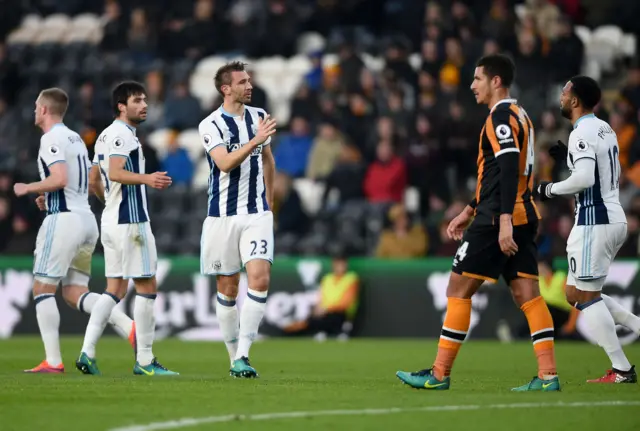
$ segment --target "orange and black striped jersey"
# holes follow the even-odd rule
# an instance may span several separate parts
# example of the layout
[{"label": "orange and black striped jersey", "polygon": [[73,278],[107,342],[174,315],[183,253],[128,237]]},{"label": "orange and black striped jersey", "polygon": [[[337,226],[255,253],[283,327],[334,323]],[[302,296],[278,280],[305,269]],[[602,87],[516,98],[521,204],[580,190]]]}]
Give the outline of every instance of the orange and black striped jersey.
[{"label": "orange and black striped jersey", "polygon": [[498,102],[492,109],[486,120],[480,135],[478,160],[477,158],[478,174],[476,193],[476,218],[478,222],[497,223],[501,208],[500,167],[497,159],[503,154],[511,152],[519,152],[519,170],[517,195],[513,212],[512,224],[516,226],[531,223],[541,218],[533,199],[534,137],[534,131],[532,123],[524,109],[516,103],[515,99],[505,99]]}]

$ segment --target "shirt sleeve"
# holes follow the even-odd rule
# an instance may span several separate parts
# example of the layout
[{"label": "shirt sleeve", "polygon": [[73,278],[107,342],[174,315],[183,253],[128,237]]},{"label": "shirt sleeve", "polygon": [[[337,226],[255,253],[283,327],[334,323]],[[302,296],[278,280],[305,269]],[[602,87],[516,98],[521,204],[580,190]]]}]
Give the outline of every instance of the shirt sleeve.
[{"label": "shirt sleeve", "polygon": [[224,145],[224,136],[221,128],[213,121],[205,121],[200,124],[199,129],[200,136],[202,144],[207,154],[214,148],[219,146]]},{"label": "shirt sleeve", "polygon": [[596,147],[595,142],[590,142],[582,136],[574,131],[570,134],[568,147],[569,157],[570,160],[575,167],[577,160],[587,157],[596,160]]},{"label": "shirt sleeve", "polygon": [[128,139],[118,134],[107,140],[107,144],[109,148],[109,156],[112,157],[113,156],[128,157],[132,151],[136,150],[138,146],[137,142],[130,138]]},{"label": "shirt sleeve", "polygon": [[51,135],[46,134],[41,137],[41,140],[39,153],[40,157],[45,163],[48,167],[56,163],[62,162],[66,162],[65,156],[64,152],[65,150],[64,146],[57,142],[55,140]]},{"label": "shirt sleeve", "polygon": [[491,144],[495,156],[498,157],[506,153],[512,152],[519,153],[520,151],[517,139],[519,131],[519,126],[517,120],[511,115],[509,110],[503,109],[498,109],[489,116],[485,125],[486,134]]}]

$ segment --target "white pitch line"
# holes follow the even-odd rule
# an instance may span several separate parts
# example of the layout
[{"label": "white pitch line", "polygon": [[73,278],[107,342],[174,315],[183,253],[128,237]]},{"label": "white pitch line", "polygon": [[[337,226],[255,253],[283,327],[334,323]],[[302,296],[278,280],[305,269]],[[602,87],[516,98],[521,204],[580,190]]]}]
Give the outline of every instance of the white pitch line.
[{"label": "white pitch line", "polygon": [[177,429],[205,424],[233,422],[240,421],[263,421],[283,419],[318,417],[323,416],[347,416],[370,415],[381,415],[414,412],[432,412],[489,409],[516,409],[594,407],[640,406],[640,401],[618,401],[584,402],[527,403],[476,405],[452,405],[430,406],[411,408],[391,408],[373,409],[339,410],[302,411],[240,415],[231,414],[198,418],[184,418],[176,420],[113,428],[107,431],[151,431]]}]

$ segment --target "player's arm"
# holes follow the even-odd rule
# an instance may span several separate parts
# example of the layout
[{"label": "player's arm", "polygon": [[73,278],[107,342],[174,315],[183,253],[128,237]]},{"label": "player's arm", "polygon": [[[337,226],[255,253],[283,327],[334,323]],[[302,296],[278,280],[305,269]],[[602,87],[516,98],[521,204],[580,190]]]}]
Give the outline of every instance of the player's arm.
[{"label": "player's arm", "polygon": [[223,134],[219,127],[213,122],[209,123],[201,124],[200,129],[201,138],[205,149],[212,159],[217,167],[223,172],[227,173],[239,166],[258,146],[263,144],[269,137],[275,133],[275,121],[266,116],[264,120],[259,118],[256,134],[249,142],[241,146],[237,151],[229,152],[224,144],[224,139]]},{"label": "player's arm", "polygon": [[569,139],[568,151],[573,161],[573,168],[570,177],[563,181],[555,183],[547,182],[541,182],[538,191],[542,200],[546,200],[559,195],[573,195],[593,186],[595,183],[595,175],[596,157],[594,145],[587,142],[587,140],[572,132]]},{"label": "player's arm", "polygon": [[89,180],[89,192],[94,194],[101,202],[105,202],[104,191],[104,187],[101,180],[100,173],[100,169],[99,165],[94,164],[90,169]]},{"label": "player's arm", "polygon": [[[66,162],[60,161],[48,166],[50,173],[48,177],[41,181],[25,184],[22,193],[18,195],[18,190],[16,190],[16,195],[21,196],[30,193],[41,193],[57,191],[66,187],[68,179]],[[20,184],[16,184],[18,187]]]},{"label": "player's arm", "polygon": [[46,135],[42,137],[40,146],[39,157],[46,166],[49,171],[49,176],[41,181],[26,184],[17,182],[14,186],[14,191],[17,196],[23,196],[30,193],[41,193],[57,191],[66,187],[68,180],[68,175],[66,162],[64,152],[64,147],[53,141]]},{"label": "player's arm", "polygon": [[275,176],[276,169],[275,166],[275,160],[271,149],[271,145],[264,145],[262,148],[262,156],[264,177],[266,192],[266,197],[269,208],[273,208],[273,187]]},{"label": "player's arm", "polygon": [[508,110],[497,110],[490,116],[486,129],[488,138],[490,142],[500,169],[500,235],[499,240],[502,252],[511,256],[517,252],[517,246],[513,240],[512,216],[518,191],[520,146],[517,140],[519,126]]},{"label": "player's arm", "polygon": [[137,149],[137,144],[126,140],[120,137],[116,137],[110,144],[109,159],[109,180],[125,185],[146,185],[153,188],[162,189],[166,188],[171,185],[171,178],[166,175],[166,172],[156,172],[152,174],[144,174],[132,172],[125,167],[130,155],[131,151]]},{"label": "player's arm", "polygon": [[501,217],[504,216],[510,218],[513,212],[517,195],[519,176],[520,145],[517,139],[519,132],[519,125],[509,111],[501,109],[494,112],[490,117],[486,126],[487,135],[500,169],[500,192],[501,200],[500,211]]}]

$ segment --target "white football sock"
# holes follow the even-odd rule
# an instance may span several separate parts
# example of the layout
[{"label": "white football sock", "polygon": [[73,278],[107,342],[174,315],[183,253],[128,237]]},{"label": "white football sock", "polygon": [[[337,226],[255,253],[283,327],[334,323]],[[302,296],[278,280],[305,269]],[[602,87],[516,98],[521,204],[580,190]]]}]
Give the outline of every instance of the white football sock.
[{"label": "white football sock", "polygon": [[83,344],[81,351],[91,358],[95,358],[96,354],[96,345],[103,332],[112,311],[119,301],[114,295],[105,292],[104,294],[100,295],[97,302],[94,306],[88,323]]},{"label": "white football sock", "polygon": [[640,335],[640,318],[622,307],[619,303],[607,295],[601,294],[602,297],[605,304],[612,316],[616,324],[619,324]]},{"label": "white football sock", "polygon": [[34,297],[35,303],[37,320],[44,346],[46,355],[46,360],[50,366],[57,366],[62,363],[59,340],[59,334],[60,316],[56,301],[54,294],[42,294]]},{"label": "white football sock", "polygon": [[265,312],[267,296],[267,292],[261,292],[253,290],[249,288],[247,293],[247,297],[243,304],[242,310],[240,314],[240,325],[238,346],[235,359],[239,359],[243,357],[249,357],[249,351],[252,343],[257,337],[259,327]]},{"label": "white football sock", "polygon": [[583,304],[579,304],[576,308],[580,309],[590,328],[591,333],[594,337],[599,345],[603,348],[611,360],[613,368],[622,371],[626,371],[630,370],[631,366],[622,349],[616,332],[614,319],[605,304],[601,297]]},{"label": "white football sock", "polygon": [[[132,329],[133,321],[125,313],[115,308],[111,312],[108,322],[113,328],[116,333],[123,338],[128,339]],[[78,310],[87,314],[91,314],[95,305],[101,296],[99,294],[92,292],[87,292],[81,296],[78,302]]]},{"label": "white football sock", "polygon": [[137,294],[135,299],[134,310],[134,319],[136,323],[137,351],[137,362],[142,366],[147,366],[153,361],[154,357],[152,349],[155,333],[155,318],[154,307],[156,294]]},{"label": "white football sock", "polygon": [[235,359],[238,347],[239,325],[238,310],[235,299],[219,293],[217,295],[216,314],[222,334],[231,362]]}]

